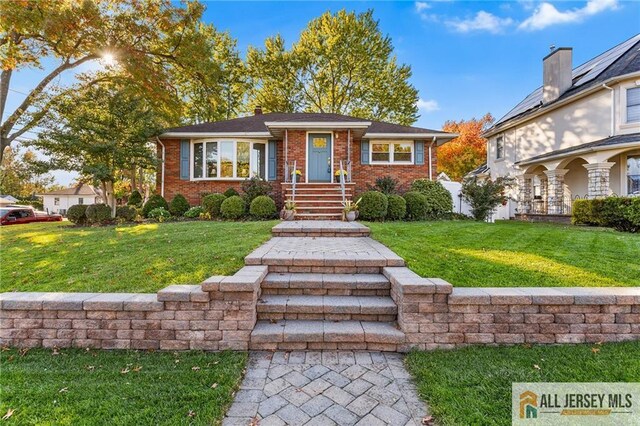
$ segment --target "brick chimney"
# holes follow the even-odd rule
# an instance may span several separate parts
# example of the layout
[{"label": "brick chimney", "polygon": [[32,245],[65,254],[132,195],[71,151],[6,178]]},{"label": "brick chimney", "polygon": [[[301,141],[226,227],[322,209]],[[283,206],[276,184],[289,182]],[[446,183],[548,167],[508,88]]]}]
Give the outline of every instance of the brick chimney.
[{"label": "brick chimney", "polygon": [[256,106],[254,110],[254,115],[261,115],[263,113],[262,108],[261,106]]},{"label": "brick chimney", "polygon": [[554,50],[543,59],[543,103],[549,103],[559,98],[565,91],[571,87],[572,83],[572,48],[561,47]]}]

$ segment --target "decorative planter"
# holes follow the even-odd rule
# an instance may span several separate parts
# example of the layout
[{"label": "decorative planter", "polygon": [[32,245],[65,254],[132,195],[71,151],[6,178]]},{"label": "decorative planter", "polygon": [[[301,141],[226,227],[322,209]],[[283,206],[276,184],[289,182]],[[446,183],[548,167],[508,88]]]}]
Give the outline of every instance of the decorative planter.
[{"label": "decorative planter", "polygon": [[286,221],[293,221],[295,217],[295,210],[282,210],[282,219]]},{"label": "decorative planter", "polygon": [[357,211],[350,211],[345,214],[345,216],[347,221],[350,222],[355,221],[357,216]]}]

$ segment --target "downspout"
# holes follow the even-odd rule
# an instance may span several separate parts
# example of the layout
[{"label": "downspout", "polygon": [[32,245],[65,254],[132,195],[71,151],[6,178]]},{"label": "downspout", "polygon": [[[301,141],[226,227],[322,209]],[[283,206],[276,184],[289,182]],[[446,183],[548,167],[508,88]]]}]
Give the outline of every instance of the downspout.
[{"label": "downspout", "polygon": [[432,164],[432,147],[436,142],[436,137],[434,136],[430,144],[429,145],[428,153],[429,169],[429,180],[433,181]]},{"label": "downspout", "polygon": [[156,137],[156,141],[161,145],[162,149],[162,155],[161,176],[161,196],[164,197],[164,193],[165,173],[165,146],[157,136]]},{"label": "downspout", "polygon": [[602,86],[604,88],[610,90],[611,96],[611,124],[610,137],[614,135],[615,131],[615,107],[614,90],[613,88],[609,86],[608,87],[606,83],[603,83]]}]

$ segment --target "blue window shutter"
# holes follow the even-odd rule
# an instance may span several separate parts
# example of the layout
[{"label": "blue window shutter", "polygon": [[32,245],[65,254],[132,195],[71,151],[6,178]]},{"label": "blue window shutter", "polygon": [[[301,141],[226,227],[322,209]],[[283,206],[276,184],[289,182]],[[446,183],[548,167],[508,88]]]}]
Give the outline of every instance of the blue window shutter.
[{"label": "blue window shutter", "polygon": [[414,146],[415,151],[414,156],[414,163],[417,165],[422,165],[425,163],[424,154],[424,141],[415,141]]},{"label": "blue window shutter", "polygon": [[190,144],[189,140],[181,140],[180,145],[180,180],[188,180],[190,177],[190,172],[189,168],[190,162]]},{"label": "blue window shutter", "polygon": [[277,145],[275,140],[269,140],[268,143],[268,175],[267,180],[271,181],[275,181],[277,177]]},{"label": "blue window shutter", "polygon": [[362,140],[361,141],[361,164],[369,164],[369,140],[364,139]]}]

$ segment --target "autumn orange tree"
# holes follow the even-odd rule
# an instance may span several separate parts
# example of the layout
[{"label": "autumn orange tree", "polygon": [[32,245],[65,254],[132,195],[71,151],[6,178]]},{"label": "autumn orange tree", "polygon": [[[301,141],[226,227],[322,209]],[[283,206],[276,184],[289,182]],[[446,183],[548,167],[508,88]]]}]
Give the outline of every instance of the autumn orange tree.
[{"label": "autumn orange tree", "polygon": [[443,125],[443,131],[455,133],[460,135],[438,149],[438,171],[446,173],[452,180],[461,181],[465,175],[479,166],[486,161],[486,139],[481,136],[484,131],[493,123],[494,119],[490,112],[479,119],[473,118],[469,120],[462,120],[458,121],[450,120]]}]

